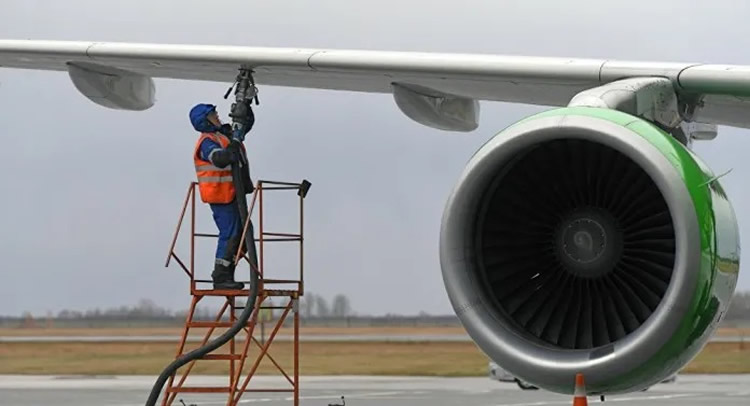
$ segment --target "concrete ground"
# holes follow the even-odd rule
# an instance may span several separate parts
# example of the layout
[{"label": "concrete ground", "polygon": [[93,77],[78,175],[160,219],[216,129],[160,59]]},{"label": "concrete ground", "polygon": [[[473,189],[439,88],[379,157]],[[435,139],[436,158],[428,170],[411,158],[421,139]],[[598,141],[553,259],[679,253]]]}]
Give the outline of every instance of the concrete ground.
[{"label": "concrete ground", "polygon": [[[330,404],[341,404],[341,395],[345,396],[347,406],[367,406],[382,405],[405,406],[537,406],[573,404],[571,397],[538,390],[522,391],[515,384],[493,381],[487,378],[354,377],[339,376],[335,377],[304,377],[302,381],[301,404],[326,406]],[[154,377],[60,377],[38,376],[0,376],[0,406],[143,406],[154,381]],[[656,385],[645,392],[607,397],[606,402],[644,406],[654,405],[717,406],[750,406],[750,375],[680,375],[675,383]],[[292,405],[288,394],[274,393],[245,394],[241,404],[259,403],[270,406]],[[186,405],[195,404],[202,406],[226,404],[226,395],[196,395],[184,393],[178,396],[174,404],[182,406],[178,399],[183,399]],[[218,386],[226,384],[225,380],[217,377],[190,377],[189,385]],[[261,377],[254,385],[281,387],[283,382],[277,378]],[[591,396],[588,403],[597,404],[600,400]]]}]

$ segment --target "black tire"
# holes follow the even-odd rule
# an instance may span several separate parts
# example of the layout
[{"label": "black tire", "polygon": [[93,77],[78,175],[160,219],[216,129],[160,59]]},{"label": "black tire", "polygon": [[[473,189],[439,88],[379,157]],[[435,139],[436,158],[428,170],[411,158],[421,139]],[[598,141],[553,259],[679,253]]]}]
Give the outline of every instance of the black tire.
[{"label": "black tire", "polygon": [[515,381],[519,387],[520,388],[523,390],[538,390],[538,387],[535,386],[525,382],[517,378],[516,377]]}]

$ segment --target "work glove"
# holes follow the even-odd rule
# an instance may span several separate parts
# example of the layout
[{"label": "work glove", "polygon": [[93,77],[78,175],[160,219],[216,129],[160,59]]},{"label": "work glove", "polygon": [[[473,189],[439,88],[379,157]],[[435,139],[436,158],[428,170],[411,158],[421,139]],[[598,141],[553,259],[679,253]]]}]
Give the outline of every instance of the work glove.
[{"label": "work glove", "polygon": [[218,167],[224,168],[233,163],[240,161],[242,157],[240,147],[241,145],[239,141],[232,139],[229,145],[225,148],[219,149],[212,152],[211,157],[211,162]]},{"label": "work glove", "polygon": [[255,122],[255,118],[254,113],[251,106],[250,106],[248,101],[248,105],[247,109],[248,109],[246,120],[247,124],[244,129],[245,129],[245,134],[247,134],[252,128]]},{"label": "work glove", "polygon": [[229,138],[233,137],[232,136],[233,131],[232,130],[232,126],[229,124],[222,124],[218,131]]},{"label": "work glove", "polygon": [[245,137],[249,132],[252,128],[255,122],[255,118],[254,113],[250,104],[250,102],[248,99],[246,106],[247,113],[244,118],[245,125],[243,127],[243,131],[238,134],[241,141],[244,141]]},{"label": "work glove", "polygon": [[239,158],[241,155],[241,142],[237,140],[233,139],[231,139],[230,143],[227,147],[226,149],[232,153],[232,155],[236,157],[232,160],[236,161],[240,159]]}]

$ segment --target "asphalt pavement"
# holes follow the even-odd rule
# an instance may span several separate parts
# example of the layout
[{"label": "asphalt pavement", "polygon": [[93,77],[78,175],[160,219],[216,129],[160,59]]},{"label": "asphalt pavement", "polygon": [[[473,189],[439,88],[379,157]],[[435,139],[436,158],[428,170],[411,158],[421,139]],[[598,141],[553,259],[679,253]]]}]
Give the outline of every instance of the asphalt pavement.
[{"label": "asphalt pavement", "polygon": [[[404,406],[539,406],[572,404],[572,397],[539,390],[521,391],[515,384],[498,382],[483,377],[469,378],[331,376],[327,377],[302,377],[300,405],[311,406],[327,406],[331,404],[342,404],[341,395],[345,397],[345,406],[370,406],[381,405]],[[0,376],[0,406],[139,406],[144,404],[155,378],[139,376],[64,377],[48,376]],[[655,405],[714,406],[750,406],[750,375],[680,375],[675,383],[654,385],[648,391],[607,397],[607,403],[647,406]],[[270,406],[293,405],[288,393],[253,393],[244,395],[240,404],[261,404]],[[209,406],[226,404],[226,395],[196,395],[186,393],[177,397],[188,405]],[[191,376],[191,385],[219,386],[226,384],[226,378],[217,377]],[[273,377],[260,377],[252,385],[283,388],[285,382]],[[599,397],[590,397],[589,404],[599,404]],[[177,400],[174,405],[183,405]]]}]

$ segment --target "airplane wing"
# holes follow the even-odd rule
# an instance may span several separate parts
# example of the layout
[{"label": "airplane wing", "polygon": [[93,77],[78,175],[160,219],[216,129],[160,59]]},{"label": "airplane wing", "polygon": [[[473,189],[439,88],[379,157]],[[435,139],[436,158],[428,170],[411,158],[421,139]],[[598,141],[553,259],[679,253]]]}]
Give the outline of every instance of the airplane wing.
[{"label": "airplane wing", "polygon": [[[152,106],[154,91],[153,78],[233,82],[240,66],[253,68],[257,84],[268,85],[394,94],[397,103],[406,114],[419,121],[419,104],[444,111],[432,113],[448,117],[443,129],[469,131],[476,127],[464,116],[474,114],[473,108],[479,100],[499,101],[564,107],[578,92],[617,80],[636,77],[663,77],[671,80],[679,97],[695,101],[700,105],[692,119],[698,122],[750,128],[750,66],[616,61],[611,60],[462,54],[224,46],[21,40],[0,40],[0,67],[26,69],[67,71],[78,89],[93,101],[108,107],[141,110]],[[450,121],[451,114],[460,119]]]}]

